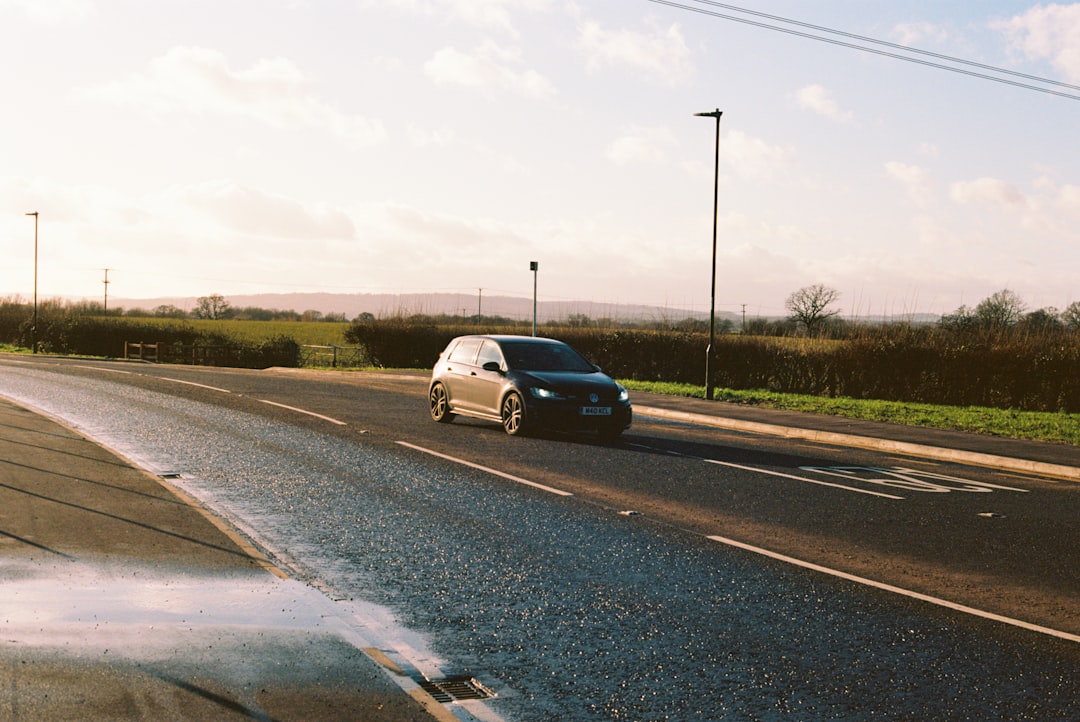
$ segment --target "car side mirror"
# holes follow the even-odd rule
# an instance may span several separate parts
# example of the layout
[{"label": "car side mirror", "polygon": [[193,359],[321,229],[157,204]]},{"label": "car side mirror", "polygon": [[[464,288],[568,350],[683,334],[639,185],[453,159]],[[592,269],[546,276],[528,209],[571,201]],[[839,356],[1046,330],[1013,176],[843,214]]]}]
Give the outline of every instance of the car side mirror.
[{"label": "car side mirror", "polygon": [[483,364],[482,368],[486,371],[501,372],[502,368],[500,363],[496,361],[490,361]]}]

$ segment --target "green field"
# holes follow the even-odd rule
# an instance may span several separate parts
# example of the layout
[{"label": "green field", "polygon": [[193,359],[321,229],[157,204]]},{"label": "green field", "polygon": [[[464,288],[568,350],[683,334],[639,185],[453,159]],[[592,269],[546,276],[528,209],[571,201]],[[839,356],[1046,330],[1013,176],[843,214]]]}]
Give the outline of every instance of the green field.
[{"label": "green field", "polygon": [[[119,325],[128,324],[135,326],[159,325],[163,328],[174,328],[179,325],[191,328],[197,331],[221,334],[247,343],[259,343],[284,336],[292,339],[301,345],[348,345],[344,337],[345,331],[353,324],[346,322],[268,321],[175,319],[147,317],[109,317],[109,322]],[[138,339],[149,343],[154,339]]]}]

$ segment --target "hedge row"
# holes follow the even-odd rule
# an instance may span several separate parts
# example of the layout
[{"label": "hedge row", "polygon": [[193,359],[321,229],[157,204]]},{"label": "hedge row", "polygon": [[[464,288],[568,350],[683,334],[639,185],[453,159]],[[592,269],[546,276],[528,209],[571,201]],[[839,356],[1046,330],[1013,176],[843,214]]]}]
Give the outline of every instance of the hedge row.
[{"label": "hedge row", "polygon": [[[732,335],[717,335],[712,378],[716,387],[963,406],[983,406],[1023,410],[1080,412],[1080,332],[1035,335],[1012,332],[968,333],[937,327],[877,326],[851,338],[836,341]],[[298,365],[298,344],[290,337],[280,336],[261,342],[244,341],[219,333],[200,331],[182,320],[164,327],[159,323],[139,324],[128,318],[122,325],[105,318],[53,312],[40,315],[37,336],[40,351],[113,357],[123,356],[125,341],[214,348],[208,363],[251,368]],[[688,331],[608,330],[583,328],[544,329],[543,333],[569,342],[615,378],[704,384],[707,334]],[[347,342],[363,346],[374,364],[385,367],[430,368],[448,342],[456,335],[476,332],[476,327],[449,327],[400,319],[354,324],[346,333]],[[30,347],[30,329],[24,306],[0,303],[0,341]],[[502,331],[522,333],[520,328]]]},{"label": "hedge row", "polygon": [[[960,334],[932,327],[885,326],[842,341],[727,335],[717,336],[713,370],[715,387],[738,389],[765,389],[778,392],[964,406],[982,406],[1023,410],[1080,412],[1080,333],[1035,337],[1019,334]],[[568,342],[614,377],[647,381],[665,381],[704,385],[707,338],[706,333],[562,328],[543,332]],[[355,325],[345,334],[350,342],[365,346],[377,366],[429,368],[453,336],[475,332],[475,328],[451,328],[381,322]]]},{"label": "hedge row", "polygon": [[[39,315],[36,337],[39,352],[50,353],[97,356],[117,358],[123,357],[125,342],[163,345],[161,356],[172,355],[178,358],[192,357],[192,347],[196,347],[201,362],[207,365],[247,368],[264,368],[272,366],[298,366],[299,347],[293,339],[280,336],[260,342],[245,342],[223,334],[202,332],[182,321],[166,325],[149,322],[142,324],[126,319],[122,325],[106,318],[61,313],[47,313]],[[32,325],[24,313],[0,305],[0,340],[27,348],[32,347]]]}]

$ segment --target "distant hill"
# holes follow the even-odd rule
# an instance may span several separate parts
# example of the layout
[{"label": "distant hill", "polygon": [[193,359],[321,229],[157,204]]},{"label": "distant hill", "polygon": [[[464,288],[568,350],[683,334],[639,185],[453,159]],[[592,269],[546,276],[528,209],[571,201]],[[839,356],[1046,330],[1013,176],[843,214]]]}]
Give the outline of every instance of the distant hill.
[{"label": "distant hill", "polygon": [[[375,294],[293,293],[282,294],[224,295],[232,308],[252,307],[301,313],[312,310],[325,314],[343,314],[349,321],[364,313],[370,313],[379,318],[419,314],[461,316],[475,316],[479,309],[484,316],[500,316],[522,321],[531,320],[533,311],[531,298],[448,293],[434,294]],[[537,311],[540,322],[565,320],[573,316],[584,316],[593,320],[608,319],[619,322],[656,321],[678,322],[689,318],[708,321],[708,312],[638,304],[621,304],[584,301],[543,301],[538,303]],[[197,305],[196,297],[163,297],[148,299],[110,298],[110,307],[151,311],[160,306],[171,305],[186,311],[192,311]],[[938,322],[939,315],[918,313],[900,317],[872,316],[860,317],[854,320],[869,323],[884,323],[902,321],[918,324]],[[717,311],[717,322],[730,321],[738,326],[742,319],[734,313]]]},{"label": "distant hill", "polygon": [[[519,297],[458,294],[365,294],[295,293],[288,294],[223,295],[232,308],[256,307],[266,309],[302,312],[312,310],[327,314],[343,314],[350,320],[365,312],[380,318],[412,314],[475,316],[479,310],[484,316],[502,316],[519,320],[531,320],[533,312],[532,299]],[[575,315],[583,315],[592,319],[605,318],[620,321],[655,320],[679,321],[687,318],[708,319],[708,313],[677,308],[668,308],[645,305],[602,303],[586,301],[547,301],[537,303],[537,313],[540,321],[563,320]],[[149,299],[110,299],[110,306],[151,311],[160,306],[169,305],[188,311],[197,307],[196,297],[162,297]],[[717,312],[717,318],[739,322],[735,314]]]}]

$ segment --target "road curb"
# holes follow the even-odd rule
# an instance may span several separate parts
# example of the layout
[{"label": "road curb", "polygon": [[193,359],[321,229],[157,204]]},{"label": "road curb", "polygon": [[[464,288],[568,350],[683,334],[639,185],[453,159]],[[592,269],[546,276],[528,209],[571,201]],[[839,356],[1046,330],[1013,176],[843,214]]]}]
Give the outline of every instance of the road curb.
[{"label": "road curb", "polygon": [[1002,470],[1053,477],[1080,483],[1080,468],[1043,462],[878,438],[769,424],[635,405],[634,412],[638,415],[716,428],[755,433],[785,438],[806,440],[824,444],[889,452],[929,459],[964,463]]}]

